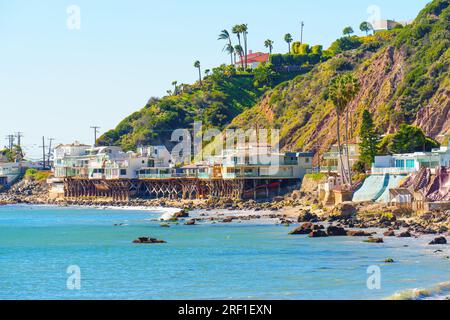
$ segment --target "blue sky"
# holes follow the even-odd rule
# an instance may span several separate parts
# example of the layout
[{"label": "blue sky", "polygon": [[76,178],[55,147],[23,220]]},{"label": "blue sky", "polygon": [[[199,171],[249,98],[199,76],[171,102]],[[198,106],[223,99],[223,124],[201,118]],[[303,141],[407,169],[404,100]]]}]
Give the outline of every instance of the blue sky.
[{"label": "blue sky", "polygon": [[[92,142],[91,125],[100,125],[102,132],[112,128],[126,116],[144,106],[149,97],[164,95],[174,81],[189,83],[195,81],[197,74],[192,64],[196,59],[200,60],[204,69],[228,62],[229,58],[222,50],[224,43],[216,40],[220,30],[239,23],[247,23],[249,27],[249,50],[264,51],[263,41],[268,38],[275,41],[274,52],[286,52],[287,46],[283,39],[284,34],[291,33],[296,40],[300,37],[300,20],[305,22],[304,43],[327,45],[340,36],[344,27],[350,25],[357,31],[360,22],[369,19],[368,7],[375,5],[380,9],[381,18],[404,20],[413,19],[426,4],[428,0],[337,0],[281,0],[277,1],[255,0],[180,0],[158,1],[129,0],[125,1],[81,0],[64,1],[50,0],[0,0],[0,140],[0,145],[5,145],[4,136],[17,131],[24,132],[23,142],[29,155],[38,156],[42,136],[55,138],[57,142],[71,142],[76,139],[88,143]],[[80,10],[80,30],[70,30],[67,26],[69,15],[66,8],[75,4]]]}]

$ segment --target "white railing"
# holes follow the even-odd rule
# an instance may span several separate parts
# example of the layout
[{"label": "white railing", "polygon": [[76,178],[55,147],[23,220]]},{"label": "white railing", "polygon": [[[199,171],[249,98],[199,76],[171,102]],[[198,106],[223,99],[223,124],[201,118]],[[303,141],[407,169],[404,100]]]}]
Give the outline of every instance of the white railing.
[{"label": "white railing", "polygon": [[409,174],[413,173],[417,171],[415,168],[379,168],[373,167],[371,171],[372,174],[378,174],[382,175],[389,174]]}]

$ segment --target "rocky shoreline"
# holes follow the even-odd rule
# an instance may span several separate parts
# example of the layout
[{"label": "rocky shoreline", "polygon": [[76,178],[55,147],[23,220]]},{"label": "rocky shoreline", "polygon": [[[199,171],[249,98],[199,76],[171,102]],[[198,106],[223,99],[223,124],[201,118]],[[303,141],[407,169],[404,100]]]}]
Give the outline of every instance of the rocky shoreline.
[{"label": "rocky shoreline", "polygon": [[[198,222],[206,220],[225,223],[264,219],[264,218],[275,219],[277,223],[289,226],[291,225],[308,223],[314,225],[304,229],[302,234],[310,234],[314,237],[344,235],[344,229],[347,236],[371,236],[361,231],[352,233],[351,229],[362,230],[377,228],[385,230],[384,237],[392,236],[415,237],[423,235],[449,236],[450,224],[450,212],[429,212],[417,214],[405,209],[400,209],[381,204],[369,203],[346,203],[331,207],[321,205],[314,194],[297,191],[283,197],[276,197],[268,201],[257,202],[253,200],[243,201],[228,199],[189,200],[155,199],[151,200],[141,199],[132,199],[128,201],[115,201],[104,199],[53,200],[48,198],[47,184],[23,180],[6,192],[0,193],[0,205],[13,204],[48,205],[69,206],[134,208],[132,207],[149,208],[161,207],[166,208],[178,208],[182,212],[189,212],[195,210],[203,211],[200,217],[195,218]],[[325,234],[321,225],[325,224],[337,228]],[[225,210],[220,215],[214,214],[214,210]],[[244,215],[238,213],[244,211],[252,212]]]}]

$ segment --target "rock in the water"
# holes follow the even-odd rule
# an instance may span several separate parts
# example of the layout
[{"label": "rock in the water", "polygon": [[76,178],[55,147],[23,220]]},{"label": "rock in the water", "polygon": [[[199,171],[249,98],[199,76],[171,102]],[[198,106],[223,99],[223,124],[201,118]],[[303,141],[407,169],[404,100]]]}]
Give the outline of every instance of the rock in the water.
[{"label": "rock in the water", "polygon": [[380,243],[384,243],[384,240],[381,238],[368,237],[370,238],[366,240],[363,242],[370,243],[375,243],[379,244]]},{"label": "rock in the water", "polygon": [[318,217],[314,214],[313,214],[308,210],[300,210],[298,220],[298,222],[306,222],[317,221],[318,219]]},{"label": "rock in the water", "polygon": [[386,237],[395,237],[396,235],[394,230],[390,230],[383,233],[385,234],[382,234]]},{"label": "rock in the water", "polygon": [[312,223],[308,222],[307,222],[303,224],[290,232],[288,233],[291,235],[305,235],[310,234],[313,230],[314,227]]},{"label": "rock in the water", "polygon": [[386,263],[394,263],[394,259],[390,258],[387,258],[383,261]]},{"label": "rock in the water", "polygon": [[159,226],[165,228],[170,228],[170,225],[166,223],[164,223]]},{"label": "rock in the water", "polygon": [[328,236],[347,236],[347,232],[344,228],[335,226],[330,226],[327,228],[327,232]]},{"label": "rock in the water", "polygon": [[148,237],[141,237],[133,241],[133,243],[138,244],[162,244],[167,243],[166,241]]},{"label": "rock in the water", "polygon": [[440,237],[436,238],[428,244],[431,245],[443,245],[447,244],[447,241],[445,237]]},{"label": "rock in the water", "polygon": [[188,209],[184,209],[179,212],[176,213],[172,216],[175,218],[188,218],[189,216],[189,211]]},{"label": "rock in the water", "polygon": [[196,223],[197,222],[193,219],[187,221],[186,220],[185,225],[195,225]]},{"label": "rock in the water", "polygon": [[398,235],[399,238],[408,238],[412,237],[411,233],[408,231],[404,232],[403,232]]},{"label": "rock in the water", "polygon": [[310,238],[315,238],[328,237],[328,235],[325,231],[319,230],[315,230],[317,231],[312,231],[309,235]]},{"label": "rock in the water", "polygon": [[367,231],[355,230],[349,230],[348,232],[347,230],[347,235],[353,237],[369,237],[373,235],[375,233],[365,232]]}]

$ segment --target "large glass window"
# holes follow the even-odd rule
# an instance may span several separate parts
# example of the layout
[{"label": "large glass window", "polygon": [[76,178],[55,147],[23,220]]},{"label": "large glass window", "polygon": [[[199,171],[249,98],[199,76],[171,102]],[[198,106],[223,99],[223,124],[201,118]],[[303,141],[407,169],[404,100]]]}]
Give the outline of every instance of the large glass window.
[{"label": "large glass window", "polygon": [[403,168],[405,167],[405,163],[404,160],[396,160],[395,163],[396,168]]},{"label": "large glass window", "polygon": [[414,168],[415,166],[415,161],[413,160],[407,160],[406,163],[406,167],[409,168]]}]

